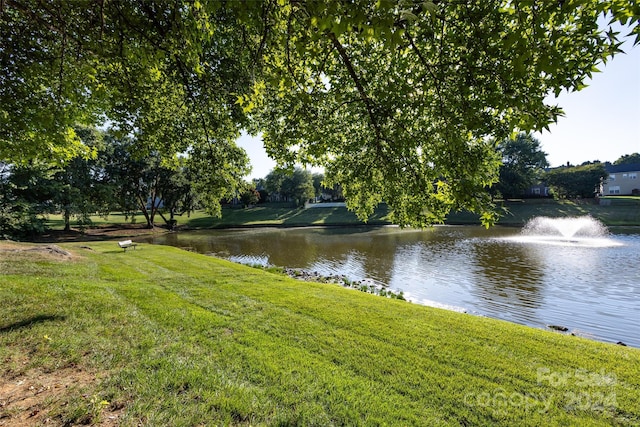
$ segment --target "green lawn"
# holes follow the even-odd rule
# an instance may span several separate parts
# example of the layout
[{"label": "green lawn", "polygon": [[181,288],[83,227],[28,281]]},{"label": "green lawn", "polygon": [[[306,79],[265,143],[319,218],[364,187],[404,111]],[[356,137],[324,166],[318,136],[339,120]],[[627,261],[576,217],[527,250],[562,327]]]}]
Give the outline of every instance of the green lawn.
[{"label": "green lawn", "polygon": [[[319,207],[306,209],[286,207],[274,207],[267,205],[259,205],[250,209],[234,208],[223,209],[222,218],[213,218],[209,216],[203,216],[180,219],[180,223],[196,228],[270,225],[287,226],[322,225],[356,225],[365,223],[357,219],[355,214],[342,207]],[[386,206],[380,206],[366,223],[371,225],[390,224],[386,219],[388,211]]]},{"label": "green lawn", "polygon": [[[112,241],[60,245],[78,256],[72,259],[39,251],[23,251],[30,245],[0,244],[0,391],[17,389],[33,382],[33,395],[42,387],[42,398],[35,410],[28,399],[17,401],[0,393],[0,424],[26,417],[26,424],[66,425],[117,422],[124,426],[265,425],[636,425],[640,423],[640,350],[595,342],[580,338],[373,296],[336,286],[299,282],[280,275],[168,247],[146,245],[124,252]],[[66,378],[81,378],[65,387],[43,387],[49,377],[63,384]]]},{"label": "green lawn", "polygon": [[[215,218],[200,210],[193,212],[189,215],[175,216],[179,226],[187,226],[191,228],[220,228],[250,226],[280,226],[289,227],[313,225],[361,225],[365,223],[359,220],[354,213],[343,207],[314,208],[308,209],[290,207],[277,204],[273,205],[269,204],[250,208],[230,207],[223,208],[221,218]],[[132,223],[132,217],[127,217],[119,213],[109,214],[106,218],[95,215],[90,218],[93,227],[116,226]],[[390,224],[386,217],[388,212],[386,206],[380,206],[366,223],[372,225]],[[61,215],[50,215],[47,220],[47,228],[61,230],[64,226]],[[144,217],[140,214],[133,217],[133,223],[144,224]],[[158,214],[156,224],[160,226],[163,222]]]},{"label": "green lawn", "polygon": [[[362,225],[366,223],[357,219],[355,214],[342,207],[302,209],[266,204],[247,209],[239,208],[223,208],[221,218],[214,218],[202,211],[196,211],[190,215],[177,216],[178,225],[193,228],[217,228],[259,226],[283,226],[332,225]],[[536,216],[575,216],[590,215],[610,226],[640,226],[640,197],[624,197],[606,198],[611,203],[605,206],[597,205],[592,200],[579,203],[571,201],[559,201],[547,199],[535,199],[501,202],[496,202],[505,209],[497,225],[522,226],[530,219]],[[116,226],[131,223],[132,218],[116,213],[104,218],[97,216],[91,217],[93,227],[102,227],[112,225]],[[446,223],[480,225],[479,216],[466,212],[454,212],[449,215]],[[380,205],[366,224],[372,225],[389,224],[387,206]],[[51,215],[46,223],[49,228],[61,230],[64,225],[60,215]],[[141,214],[133,218],[138,224],[145,222]],[[157,225],[161,225],[162,221],[159,215]]]},{"label": "green lawn", "polygon": [[[624,198],[604,198],[610,201],[610,205],[603,205],[597,204],[592,200],[586,200],[579,202],[565,200],[533,199],[498,202],[506,211],[496,224],[501,225],[522,226],[531,218],[538,216],[560,217],[589,215],[601,221],[607,226],[640,226],[640,197],[628,197]],[[448,217],[448,222],[458,224],[468,224],[479,223],[477,215],[464,212],[460,213],[453,213]]]}]

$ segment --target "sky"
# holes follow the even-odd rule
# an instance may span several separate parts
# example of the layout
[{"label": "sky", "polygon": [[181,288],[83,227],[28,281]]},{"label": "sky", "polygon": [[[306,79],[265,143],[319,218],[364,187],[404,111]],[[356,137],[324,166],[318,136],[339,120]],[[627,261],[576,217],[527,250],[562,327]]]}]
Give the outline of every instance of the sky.
[{"label": "sky", "polygon": [[640,152],[640,46],[631,47],[631,43],[625,43],[623,49],[627,53],[617,55],[604,66],[599,66],[601,73],[595,73],[592,80],[586,82],[589,86],[578,92],[560,94],[559,99],[549,98],[547,102],[557,104],[564,109],[565,116],[558,119],[557,123],[549,126],[549,132],[545,131],[535,136],[541,141],[542,150],[547,153],[547,159],[553,168],[569,162],[575,165],[594,160],[613,162],[623,155]]},{"label": "sky", "polygon": [[[617,55],[606,64],[598,66],[601,72],[594,74],[592,80],[585,82],[589,86],[578,92],[561,93],[557,99],[552,96],[547,99],[548,103],[560,105],[566,114],[555,123],[549,126],[549,131],[535,134],[552,168],[568,163],[578,165],[586,161],[608,161],[613,162],[623,155],[640,152],[640,45],[633,47],[629,41],[622,48],[627,53]],[[267,156],[260,138],[243,135],[237,142],[249,155],[253,169],[249,178],[264,178],[275,166],[275,162]]]}]

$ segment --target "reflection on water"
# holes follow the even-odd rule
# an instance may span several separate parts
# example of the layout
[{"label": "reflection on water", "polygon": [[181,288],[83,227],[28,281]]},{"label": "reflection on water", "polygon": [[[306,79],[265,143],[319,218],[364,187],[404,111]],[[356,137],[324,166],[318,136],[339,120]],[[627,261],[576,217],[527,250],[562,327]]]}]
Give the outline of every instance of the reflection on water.
[{"label": "reflection on water", "polygon": [[638,232],[612,234],[607,245],[576,244],[566,240],[561,245],[556,242],[530,242],[520,234],[518,229],[444,226],[422,231],[393,228],[342,228],[266,229],[184,232],[155,237],[154,242],[189,248],[198,252],[212,254],[248,264],[276,265],[315,271],[322,275],[342,274],[353,280],[367,279],[404,292],[406,297],[416,302],[450,308],[540,327],[551,324],[567,326],[574,333],[614,342],[621,341],[640,348],[640,270],[638,266],[640,239]]},{"label": "reflection on water", "polygon": [[502,241],[493,239],[491,240],[477,241],[472,245],[474,254],[475,274],[477,278],[471,292],[481,304],[483,312],[500,313],[500,317],[521,323],[530,323],[537,318],[536,311],[543,304],[544,274],[544,266],[524,245],[510,245]]}]

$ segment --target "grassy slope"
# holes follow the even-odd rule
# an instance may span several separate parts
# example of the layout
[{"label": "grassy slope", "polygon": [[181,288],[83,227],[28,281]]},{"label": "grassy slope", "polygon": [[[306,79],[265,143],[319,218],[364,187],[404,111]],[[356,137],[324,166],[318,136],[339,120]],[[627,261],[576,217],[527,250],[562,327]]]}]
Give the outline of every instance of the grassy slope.
[{"label": "grassy slope", "polygon": [[[296,226],[319,225],[358,225],[363,224],[353,213],[342,207],[303,209],[265,205],[259,205],[251,209],[233,208],[224,208],[222,218],[213,218],[202,211],[196,211],[190,216],[176,216],[179,225],[194,228],[220,228],[240,226]],[[499,225],[523,226],[530,218],[537,216],[575,216],[590,215],[602,221],[607,225],[636,226],[640,225],[640,197],[617,197],[607,206],[596,205],[589,201],[582,203],[577,203],[570,201],[558,201],[547,199],[533,199],[505,202],[501,205],[507,210],[498,222]],[[132,219],[116,213],[109,215],[107,219],[96,216],[91,218],[94,226],[119,225],[129,223]],[[480,224],[479,216],[467,212],[451,213],[446,223],[455,224]],[[366,224],[372,225],[389,224],[387,217],[388,213],[386,206],[380,205]],[[53,229],[62,229],[64,225],[60,215],[51,215],[46,225]],[[163,222],[158,216],[158,225]],[[135,218],[140,222],[140,216]]]},{"label": "grassy slope", "polygon": [[[259,206],[249,209],[223,209],[223,214],[221,218],[213,218],[202,214],[189,218],[179,218],[180,224],[186,224],[191,227],[202,228],[238,226],[252,226],[267,225],[290,226],[321,225],[362,224],[355,214],[343,207],[317,208],[304,209],[258,205]],[[380,206],[369,219],[368,224],[388,224],[386,217],[388,209],[384,206]]]},{"label": "grassy slope", "polygon": [[[581,203],[566,200],[560,201],[545,199],[533,199],[503,202],[501,205],[506,211],[503,216],[499,219],[498,224],[503,225],[521,226],[534,217],[539,216],[560,217],[589,215],[601,221],[607,226],[635,226],[640,225],[640,198],[616,198],[612,200],[610,205],[598,205],[588,200]],[[448,222],[455,224],[468,224],[479,223],[478,216],[467,212],[449,214]]]},{"label": "grassy slope", "polygon": [[640,351],[492,320],[384,299],[335,286],[298,282],[282,276],[167,247],[144,245],[135,251],[121,252],[114,242],[90,243],[91,251],[73,243],[64,246],[83,257],[74,261],[57,261],[32,254],[0,251],[0,384],[36,368],[46,373],[72,366],[100,373],[100,380],[79,390],[68,388],[64,396],[48,401],[46,409],[57,423],[100,418],[101,408],[96,402],[125,410],[120,419],[123,425],[214,425],[218,424],[321,425],[632,425],[640,423]]},{"label": "grassy slope", "polygon": [[[534,199],[500,202],[505,212],[498,222],[499,225],[523,226],[529,219],[538,216],[561,217],[590,215],[608,225],[640,225],[640,198],[619,198],[612,199],[611,205],[601,206],[589,201],[578,203],[571,201],[559,201],[547,199]],[[354,214],[343,208],[317,208],[304,210],[284,208],[274,208],[267,206],[260,206],[250,209],[225,209],[221,219],[213,218],[200,214],[190,219],[180,217],[179,222],[197,228],[224,227],[232,226],[279,225],[289,226],[304,225],[361,224]],[[454,212],[449,215],[446,222],[452,224],[480,224],[479,216],[466,212]],[[369,220],[367,224],[388,224],[386,206],[380,206]]]}]

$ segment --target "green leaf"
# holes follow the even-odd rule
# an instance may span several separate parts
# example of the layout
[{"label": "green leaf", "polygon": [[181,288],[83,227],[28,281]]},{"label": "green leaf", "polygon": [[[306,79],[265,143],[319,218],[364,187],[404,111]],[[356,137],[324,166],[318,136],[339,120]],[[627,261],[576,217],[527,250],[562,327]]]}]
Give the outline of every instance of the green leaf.
[{"label": "green leaf", "polygon": [[422,4],[424,9],[430,13],[430,14],[435,15],[437,11],[437,5],[432,1],[424,1]]}]

